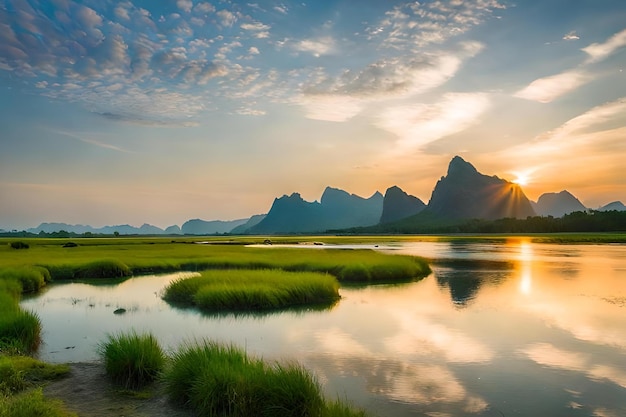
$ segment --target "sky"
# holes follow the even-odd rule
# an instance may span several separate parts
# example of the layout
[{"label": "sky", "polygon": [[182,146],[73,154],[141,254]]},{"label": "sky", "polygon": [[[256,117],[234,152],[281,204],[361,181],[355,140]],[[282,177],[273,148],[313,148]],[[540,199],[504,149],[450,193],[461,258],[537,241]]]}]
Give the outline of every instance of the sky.
[{"label": "sky", "polygon": [[619,0],[430,0],[415,2],[383,0],[288,1],[106,0],[3,0],[0,4],[0,229],[19,230],[50,221],[100,226],[120,224],[180,225],[190,218],[230,220],[267,212],[275,198],[298,191],[307,201],[318,200],[327,185],[366,197],[395,185],[426,202],[453,156],[459,155],[483,173],[521,183],[526,195],[534,201],[543,193],[568,190],[591,209],[626,197],[626,2]]}]

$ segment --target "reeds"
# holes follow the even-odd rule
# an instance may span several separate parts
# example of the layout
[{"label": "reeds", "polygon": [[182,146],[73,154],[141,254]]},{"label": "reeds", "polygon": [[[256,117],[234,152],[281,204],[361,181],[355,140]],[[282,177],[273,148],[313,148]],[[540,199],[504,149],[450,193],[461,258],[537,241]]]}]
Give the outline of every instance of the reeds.
[{"label": "reeds", "polygon": [[364,412],[356,410],[338,401],[327,403],[322,394],[320,384],[305,368],[295,363],[264,362],[260,359],[248,356],[243,350],[233,346],[228,346],[205,340],[205,341],[185,345],[173,356],[171,365],[163,376],[170,401],[190,409],[199,416],[205,417],[222,416],[230,417],[269,416],[283,417],[318,416],[336,417],[365,416]]},{"label": "reeds", "polygon": [[106,371],[112,380],[128,389],[138,389],[156,380],[164,367],[166,358],[164,353],[153,334],[138,334],[133,331],[129,333],[122,333],[115,335],[108,335],[108,339],[98,346],[98,351],[104,362]]},{"label": "reeds", "polygon": [[335,278],[327,274],[308,272],[288,272],[281,270],[210,270],[203,272],[201,276],[180,279],[173,282],[165,289],[163,298],[167,301],[180,304],[196,306],[205,311],[258,311],[271,310],[310,305],[331,305],[339,299],[338,284]]}]

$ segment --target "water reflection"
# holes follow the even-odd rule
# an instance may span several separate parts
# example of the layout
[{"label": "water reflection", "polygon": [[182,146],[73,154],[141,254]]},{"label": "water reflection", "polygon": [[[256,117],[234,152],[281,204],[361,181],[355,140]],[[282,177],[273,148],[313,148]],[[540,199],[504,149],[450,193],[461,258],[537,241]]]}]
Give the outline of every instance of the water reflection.
[{"label": "water reflection", "polygon": [[[613,417],[626,415],[626,245],[547,245],[516,239],[493,243],[412,242],[405,245],[389,245],[383,249],[395,253],[408,253],[433,257],[433,274],[423,280],[396,286],[342,287],[340,302],[331,310],[281,313],[264,316],[206,316],[194,310],[175,309],[160,299],[160,292],[175,276],[137,278],[112,287],[95,287],[82,284],[56,285],[39,297],[24,300],[24,306],[34,310],[43,318],[45,345],[41,356],[55,362],[96,360],[95,347],[105,333],[129,329],[153,331],[170,351],[186,340],[205,337],[245,347],[248,352],[269,359],[296,359],[318,375],[330,397],[341,396],[381,416],[583,416]],[[117,308],[127,308],[127,314],[116,316],[112,312]]]}]

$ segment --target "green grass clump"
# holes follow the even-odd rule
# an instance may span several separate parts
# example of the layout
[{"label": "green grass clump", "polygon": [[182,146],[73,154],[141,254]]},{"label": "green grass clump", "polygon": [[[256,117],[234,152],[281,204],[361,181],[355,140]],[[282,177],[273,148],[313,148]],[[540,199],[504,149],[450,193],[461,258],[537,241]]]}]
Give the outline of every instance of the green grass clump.
[{"label": "green grass clump", "polygon": [[0,350],[7,346],[11,347],[19,351],[28,353],[36,351],[41,341],[41,323],[39,317],[33,312],[23,310],[19,309],[12,311],[5,311],[0,316]]},{"label": "green grass clump", "polygon": [[242,350],[232,346],[225,346],[204,340],[201,344],[184,346],[174,355],[171,366],[164,376],[167,393],[173,402],[190,408],[200,416],[247,416],[320,416],[324,407],[324,401],[319,384],[305,369],[296,364],[266,363],[259,359],[249,357]]},{"label": "green grass clump", "polygon": [[50,281],[51,277],[49,272],[46,268],[37,266],[22,266],[24,267],[12,268],[5,268],[0,271],[0,281],[17,281],[21,286],[20,293],[36,293]]},{"label": "green grass clump", "polygon": [[318,417],[367,417],[363,411],[354,409],[338,400],[327,402],[321,392],[320,384],[305,368],[295,363],[264,362],[260,359],[248,356],[242,349],[205,340],[197,343],[183,345],[174,355],[171,363],[163,377],[169,399],[174,403],[192,410],[197,415],[203,417],[242,417],[255,416],[298,417],[303,416]]},{"label": "green grass clump", "polygon": [[77,279],[94,278],[106,278],[127,277],[131,275],[131,269],[125,264],[118,260],[100,260],[98,261],[91,262],[80,267],[74,272],[73,278]]},{"label": "green grass clump", "polygon": [[76,417],[76,414],[66,410],[62,402],[58,400],[49,399],[45,398],[41,388],[30,390],[12,396],[0,395],[0,417],[32,417],[36,416],[55,417]]},{"label": "green grass clump", "polygon": [[335,278],[327,274],[307,272],[290,272],[279,270],[211,270],[203,272],[201,276],[179,279],[171,283],[165,290],[163,298],[167,301],[180,304],[196,306],[205,311],[257,311],[272,310],[300,306],[306,306],[331,305],[339,299],[338,284]]},{"label": "green grass clump", "polygon": [[29,244],[26,243],[21,241],[12,241],[14,242],[10,242],[9,245],[12,249],[27,249],[30,247]]},{"label": "green grass clump", "polygon": [[57,379],[66,375],[70,372],[68,365],[57,365],[45,363],[28,356],[14,355],[0,355],[0,394],[14,394],[34,385],[42,382]]},{"label": "green grass clump", "polygon": [[98,350],[100,355],[104,361],[106,371],[113,381],[122,385],[128,389],[138,389],[152,382],[158,378],[165,364],[165,355],[153,334],[138,334],[134,331],[129,333],[122,333],[115,335],[109,335],[107,341],[99,345]]}]

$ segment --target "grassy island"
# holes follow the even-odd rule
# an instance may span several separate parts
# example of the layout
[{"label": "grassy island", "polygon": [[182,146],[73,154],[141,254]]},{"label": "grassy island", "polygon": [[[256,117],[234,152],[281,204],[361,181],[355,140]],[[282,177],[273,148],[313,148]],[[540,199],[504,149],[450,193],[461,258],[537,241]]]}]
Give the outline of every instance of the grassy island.
[{"label": "grassy island", "polygon": [[289,272],[281,270],[229,270],[223,271],[209,270],[196,277],[182,278],[171,283],[166,289],[163,297],[166,301],[181,305],[196,306],[205,311],[259,311],[280,309],[290,307],[318,305],[333,305],[339,298],[338,288],[339,284],[335,278],[327,274],[308,272]]}]

